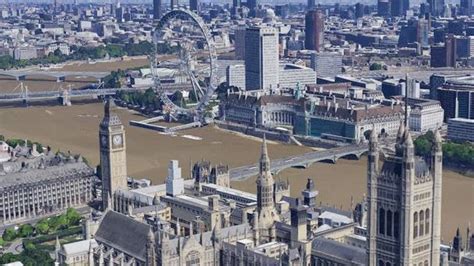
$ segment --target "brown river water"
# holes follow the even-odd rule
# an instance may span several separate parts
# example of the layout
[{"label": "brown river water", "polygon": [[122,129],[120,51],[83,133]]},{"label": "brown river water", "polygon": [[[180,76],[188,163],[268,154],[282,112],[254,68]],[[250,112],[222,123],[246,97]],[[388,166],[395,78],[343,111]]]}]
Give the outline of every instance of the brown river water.
[{"label": "brown river water", "polygon": [[[185,177],[189,177],[190,165],[194,162],[205,159],[217,163],[224,163],[234,167],[256,163],[259,157],[261,141],[210,127],[187,130],[176,136],[162,135],[154,131],[128,126],[128,121],[143,119],[140,115],[121,108],[119,114],[126,128],[128,165],[129,175],[138,178],[149,178],[156,184],[162,183],[165,178],[169,160],[179,159]],[[77,104],[73,103],[72,107],[48,106],[21,108],[0,108],[0,134],[10,138],[26,138],[51,146],[54,151],[59,150],[82,154],[93,165],[98,164],[99,155],[98,144],[98,128],[103,112],[103,105],[99,103]],[[350,208],[351,196],[356,202],[361,200],[366,190],[366,158],[359,161],[338,160],[337,164],[316,163],[307,169],[286,169],[276,177],[290,180],[292,196],[297,196],[302,190],[308,177],[313,179],[319,192],[318,202],[346,209]],[[443,243],[451,241],[457,227],[461,227],[464,233],[468,222],[474,222],[474,179],[446,170],[443,177],[443,190],[442,223]],[[310,148],[271,142],[269,146],[269,158],[278,158],[308,152]],[[243,181],[231,183],[233,187],[251,192],[256,190],[255,177]],[[197,141],[195,137],[202,138]]]}]

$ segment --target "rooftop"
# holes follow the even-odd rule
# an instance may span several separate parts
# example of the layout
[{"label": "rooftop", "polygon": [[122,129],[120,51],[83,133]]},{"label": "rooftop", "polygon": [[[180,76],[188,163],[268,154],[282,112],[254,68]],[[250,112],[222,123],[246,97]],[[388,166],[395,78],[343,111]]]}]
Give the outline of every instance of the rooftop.
[{"label": "rooftop", "polygon": [[3,176],[0,176],[0,189],[4,189],[13,186],[23,184],[29,184],[38,183],[46,181],[57,180],[66,178],[70,178],[77,175],[87,176],[91,176],[94,174],[94,170],[87,165],[86,163],[82,162],[76,162],[74,163],[68,163],[63,165],[53,166],[47,167],[43,169],[34,169],[12,173],[7,174]]}]

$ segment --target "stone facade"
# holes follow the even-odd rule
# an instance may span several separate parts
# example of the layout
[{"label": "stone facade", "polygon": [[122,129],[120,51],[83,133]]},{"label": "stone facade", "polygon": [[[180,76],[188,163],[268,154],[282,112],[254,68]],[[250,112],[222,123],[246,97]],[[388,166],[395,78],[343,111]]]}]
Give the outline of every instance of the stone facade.
[{"label": "stone facade", "polygon": [[396,145],[394,153],[386,153],[383,165],[379,168],[379,152],[376,135],[372,134],[370,138],[368,166],[368,265],[440,265],[440,234],[441,212],[442,162],[442,155],[441,138],[437,130],[435,138],[436,142],[433,148],[431,161],[427,162],[422,158],[416,157],[414,153],[414,145],[410,132],[401,124],[398,132]]},{"label": "stone facade", "polygon": [[115,112],[115,105],[112,99],[105,104],[104,117],[100,125],[99,137],[100,149],[100,160],[102,184],[102,195],[103,209],[113,208],[116,209],[118,208],[113,200],[115,192],[128,189],[127,180],[126,150],[125,133],[123,125]]},{"label": "stone facade", "polygon": [[60,154],[54,154],[49,151],[32,158],[13,156],[11,160],[0,164],[0,177],[2,181],[0,183],[0,220],[2,224],[10,224],[25,221],[64,210],[70,207],[75,207],[86,206],[88,202],[92,199],[92,184],[96,177],[93,169],[83,162],[81,156],[67,156]]}]

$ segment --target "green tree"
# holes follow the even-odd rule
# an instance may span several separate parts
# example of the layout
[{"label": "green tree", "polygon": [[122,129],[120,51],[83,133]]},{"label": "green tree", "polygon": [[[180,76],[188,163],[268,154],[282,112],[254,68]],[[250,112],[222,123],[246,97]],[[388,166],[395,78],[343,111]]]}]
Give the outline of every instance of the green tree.
[{"label": "green tree", "polygon": [[68,208],[66,213],[66,217],[68,222],[68,225],[71,226],[77,225],[79,224],[82,217],[81,216],[74,208]]},{"label": "green tree", "polygon": [[12,241],[17,237],[17,233],[14,228],[10,228],[12,227],[5,229],[5,231],[3,233],[2,238],[6,241]]},{"label": "green tree", "polygon": [[50,229],[56,230],[66,228],[68,224],[68,220],[66,214],[62,214],[64,215],[54,216],[56,217],[51,217],[48,222],[49,222],[49,225]]},{"label": "green tree", "polygon": [[34,229],[32,225],[28,224],[24,224],[22,225],[21,225],[18,231],[19,236],[22,237],[28,237],[32,235],[34,231]]},{"label": "green tree", "polygon": [[49,224],[47,220],[48,219],[41,219],[36,225],[36,229],[38,233],[43,234],[48,234],[48,233],[50,229]]},{"label": "green tree", "polygon": [[372,63],[369,68],[369,70],[373,71],[376,70],[382,70],[382,65],[379,63]]}]

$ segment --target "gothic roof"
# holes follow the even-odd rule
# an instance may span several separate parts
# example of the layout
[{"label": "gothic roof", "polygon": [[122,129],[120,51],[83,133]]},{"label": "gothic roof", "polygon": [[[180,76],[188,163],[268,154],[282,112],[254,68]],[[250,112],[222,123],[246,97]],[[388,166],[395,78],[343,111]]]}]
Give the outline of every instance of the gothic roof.
[{"label": "gothic roof", "polygon": [[[401,161],[393,160],[389,159],[384,161],[381,171],[383,173],[392,173],[399,177],[402,177],[402,172],[403,170]],[[415,177],[423,177],[429,174],[430,170],[429,166],[423,158],[419,156],[415,157]]]},{"label": "gothic roof", "polygon": [[[234,237],[236,235],[243,238],[246,232],[250,236],[252,228],[246,223],[242,224],[236,225],[219,229],[219,233],[221,240],[225,240],[228,236]],[[177,237],[169,240],[169,247],[174,250],[178,250],[178,244],[184,245],[190,238],[194,238],[193,242],[194,241],[200,242],[201,234],[195,234],[188,237]],[[204,246],[208,246],[212,245],[212,237],[213,231],[208,231],[203,233],[202,239],[203,239]],[[179,238],[182,241],[178,241]]]},{"label": "gothic roof", "polygon": [[319,238],[314,239],[312,243],[312,248],[313,252],[331,255],[333,257],[339,258],[343,260],[351,262],[351,265],[365,265],[367,260],[367,255],[365,249],[360,248],[345,244],[332,240],[321,237],[317,237]]},{"label": "gothic roof", "polygon": [[144,223],[142,223],[124,215],[113,211],[108,211],[105,215],[96,233],[95,238],[98,243],[102,243],[139,259],[145,262],[146,256],[146,251],[147,237],[150,230],[150,226]]}]

